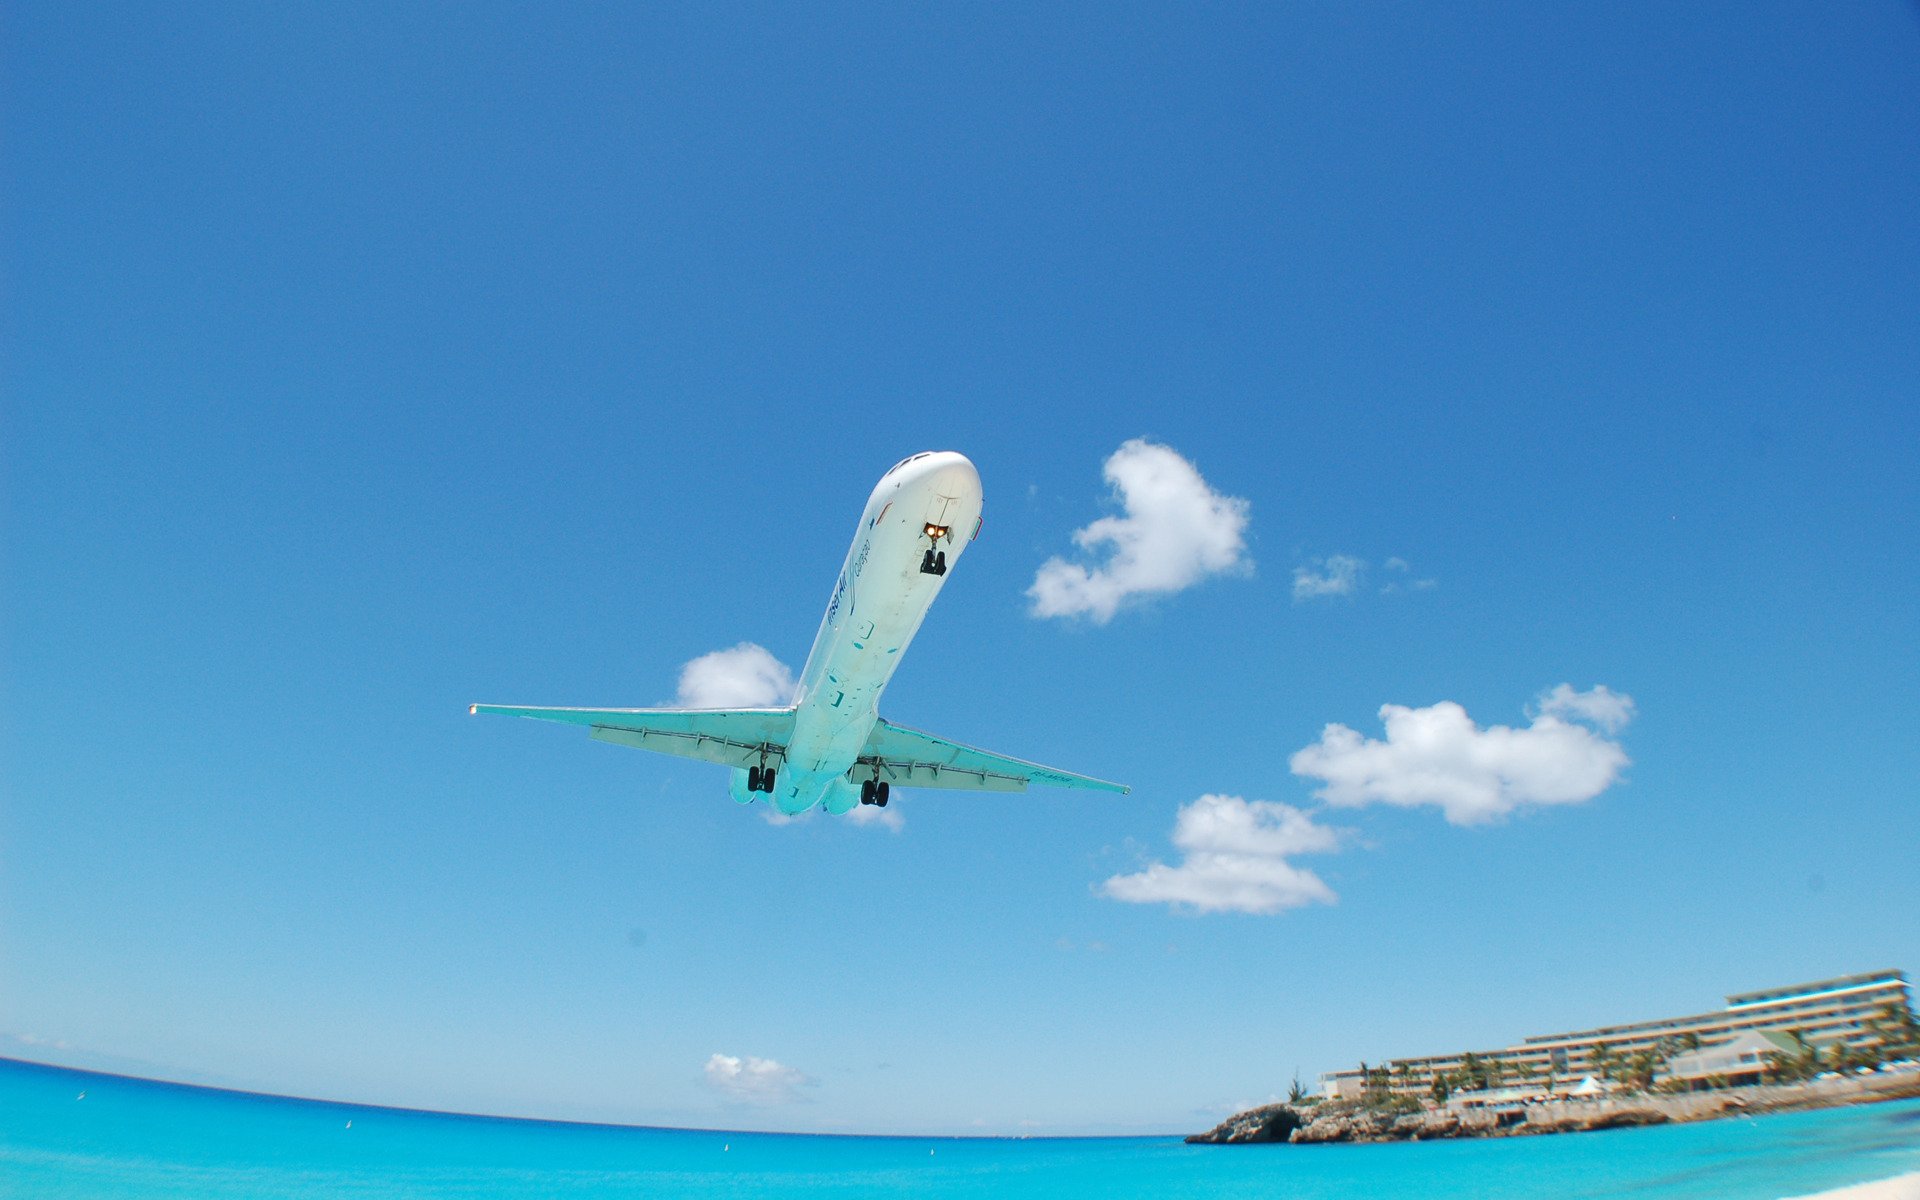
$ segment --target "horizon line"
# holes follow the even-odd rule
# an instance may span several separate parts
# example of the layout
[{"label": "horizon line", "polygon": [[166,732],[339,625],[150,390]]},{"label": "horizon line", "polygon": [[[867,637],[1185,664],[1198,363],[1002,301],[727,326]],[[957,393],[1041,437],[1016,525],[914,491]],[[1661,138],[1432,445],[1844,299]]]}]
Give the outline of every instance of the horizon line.
[{"label": "horizon line", "polygon": [[935,1134],[788,1131],[640,1124],[551,1117],[517,1116],[323,1098],[161,1078],[52,1063],[0,1053],[0,1063],[149,1085],[212,1092],[247,1098],[456,1119],[566,1126],[595,1129],[682,1133],[733,1134],[758,1137],[800,1137],[815,1138],[970,1141],[1101,1140],[1148,1139],[1185,1136],[1179,1133],[1099,1134]]}]

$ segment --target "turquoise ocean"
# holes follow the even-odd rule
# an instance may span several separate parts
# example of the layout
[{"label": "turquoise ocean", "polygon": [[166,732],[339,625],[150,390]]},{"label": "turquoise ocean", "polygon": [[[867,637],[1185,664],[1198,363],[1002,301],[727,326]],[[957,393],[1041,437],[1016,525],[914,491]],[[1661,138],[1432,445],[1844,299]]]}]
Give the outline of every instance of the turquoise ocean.
[{"label": "turquoise ocean", "polygon": [[212,1090],[0,1060],[0,1197],[392,1198],[751,1197],[1145,1197],[1325,1200],[1365,1197],[1648,1197],[1770,1200],[1920,1170],[1920,1102],[1580,1135],[1374,1146],[1188,1147],[1176,1137],[1037,1139],[812,1136],[600,1126],[415,1112]]}]

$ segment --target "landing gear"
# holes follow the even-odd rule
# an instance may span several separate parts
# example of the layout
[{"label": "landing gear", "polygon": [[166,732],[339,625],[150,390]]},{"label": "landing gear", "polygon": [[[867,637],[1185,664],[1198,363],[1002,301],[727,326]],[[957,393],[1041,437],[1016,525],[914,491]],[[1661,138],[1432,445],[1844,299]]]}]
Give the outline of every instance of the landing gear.
[{"label": "landing gear", "polygon": [[888,782],[876,779],[862,781],[860,801],[862,805],[872,805],[883,808],[887,806],[890,794],[890,786]]},{"label": "landing gear", "polygon": [[922,573],[943,577],[947,570],[946,554],[938,548],[940,541],[951,536],[947,527],[934,525],[930,523],[924,527],[924,533],[930,540],[929,548],[924,552],[920,569]]},{"label": "landing gear", "polygon": [[748,791],[753,792],[763,792],[771,795],[775,789],[776,769],[772,767],[751,766],[748,770]]}]

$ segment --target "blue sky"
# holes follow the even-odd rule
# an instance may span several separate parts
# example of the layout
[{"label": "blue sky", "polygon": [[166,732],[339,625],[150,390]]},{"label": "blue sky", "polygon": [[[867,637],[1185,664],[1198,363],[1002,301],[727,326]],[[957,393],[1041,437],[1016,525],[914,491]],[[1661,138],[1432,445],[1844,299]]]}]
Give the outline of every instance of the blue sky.
[{"label": "blue sky", "polygon": [[[4,660],[0,693],[0,1054],[302,1094],[512,1114],[798,1130],[1025,1132],[1181,1130],[1356,1060],[1502,1044],[1533,1032],[1714,1007],[1726,991],[1920,961],[1915,520],[1920,516],[1920,17],[1910,4],[1839,5],[999,7],[634,10],[625,6],[12,7],[4,73]],[[615,705],[672,701],[685,663],[746,641],[799,668],[866,493],[892,461],[934,447],[968,453],[986,486],[986,523],[882,703],[896,721],[1133,785],[1131,796],[901,794],[899,829],[818,818],[780,827],[728,802],[720,770],[589,742],[576,731],[465,716],[468,702]],[[1133,440],[1173,452],[1243,525],[1183,590],[1121,597],[1113,616],[1035,616],[1029,590],[1049,558],[1103,569],[1073,533],[1129,511],[1101,472]],[[1460,755],[1559,712],[1598,772],[1544,805],[1493,756],[1499,810],[1459,823],[1386,761],[1334,785],[1289,767],[1335,723],[1377,742],[1385,704],[1431,715],[1452,703]],[[1195,844],[1310,873],[1321,885],[1259,914],[1118,897],[1107,881],[1180,866]],[[1633,700],[1624,725],[1541,699],[1560,683]],[[1353,586],[1295,599],[1297,571],[1341,579]]]}]

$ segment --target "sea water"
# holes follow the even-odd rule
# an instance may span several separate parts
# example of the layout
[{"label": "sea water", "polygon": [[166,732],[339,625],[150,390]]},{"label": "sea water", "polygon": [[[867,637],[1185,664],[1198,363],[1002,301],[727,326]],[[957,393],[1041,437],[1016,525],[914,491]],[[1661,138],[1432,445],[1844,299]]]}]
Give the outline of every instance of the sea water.
[{"label": "sea water", "polygon": [[1042,1139],[810,1136],[616,1127],[435,1114],[225,1092],[0,1060],[0,1197],[366,1198],[779,1197],[1147,1197],[1300,1200],[1397,1197],[1537,1198],[1629,1196],[1769,1200],[1920,1170],[1920,1101],[1588,1134],[1363,1146],[1186,1146],[1176,1137]]}]

